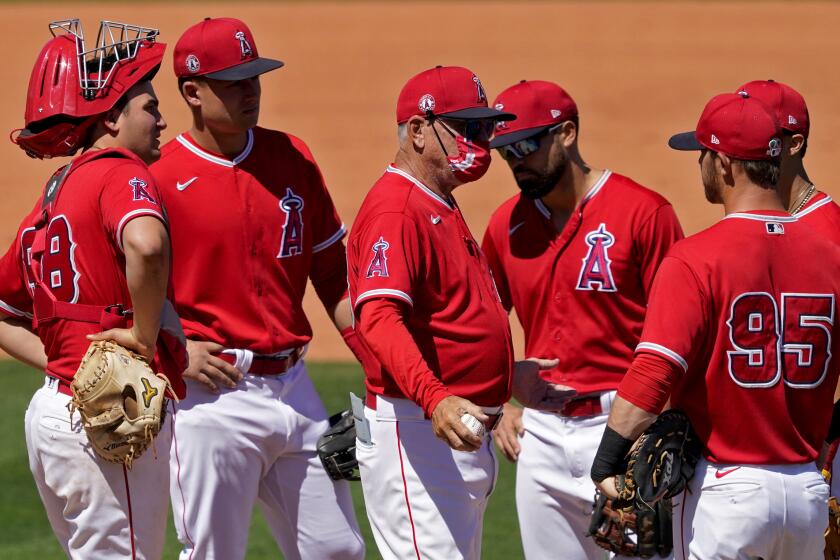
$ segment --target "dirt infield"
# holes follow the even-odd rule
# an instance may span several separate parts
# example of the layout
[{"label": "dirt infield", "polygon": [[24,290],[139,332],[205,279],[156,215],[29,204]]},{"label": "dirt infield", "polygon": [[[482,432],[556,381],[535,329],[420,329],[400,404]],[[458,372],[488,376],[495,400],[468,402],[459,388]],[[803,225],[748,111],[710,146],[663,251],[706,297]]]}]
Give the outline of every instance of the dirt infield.
[{"label": "dirt infield", "polygon": [[[468,66],[480,76],[490,97],[522,78],[559,81],[575,97],[581,112],[581,151],[590,164],[619,171],[662,193],[672,202],[688,234],[714,223],[722,209],[705,204],[694,155],[670,151],[665,144],[670,133],[692,129],[706,99],[749,80],[771,78],[789,83],[805,95],[813,122],[807,162],[811,177],[820,188],[840,198],[840,187],[833,178],[840,141],[840,81],[835,58],[840,49],[840,5],[825,3],[604,3],[600,2],[562,3],[361,3],[296,3],[279,7],[268,3],[190,5],[138,3],[136,8],[103,4],[0,5],[4,31],[0,44],[5,55],[4,87],[0,92],[0,121],[7,130],[21,126],[26,88],[32,61],[48,36],[47,21],[78,16],[93,35],[101,18],[159,27],[170,48],[164,68],[155,82],[169,127],[163,135],[168,140],[187,127],[187,113],[178,96],[171,65],[171,49],[182,30],[206,15],[240,17],[252,27],[261,54],[285,60],[287,67],[264,77],[261,124],[302,136],[317,157],[345,223],[350,226],[365,193],[392,158],[396,144],[394,113],[397,93],[408,77],[435,64]],[[3,181],[0,211],[0,244],[5,248],[57,162],[36,162],[8,142],[0,142],[0,167]],[[492,210],[516,191],[505,165],[498,157],[485,179],[455,192],[476,237],[480,238]],[[320,360],[350,357],[310,289],[306,303],[316,334],[309,355]]]}]

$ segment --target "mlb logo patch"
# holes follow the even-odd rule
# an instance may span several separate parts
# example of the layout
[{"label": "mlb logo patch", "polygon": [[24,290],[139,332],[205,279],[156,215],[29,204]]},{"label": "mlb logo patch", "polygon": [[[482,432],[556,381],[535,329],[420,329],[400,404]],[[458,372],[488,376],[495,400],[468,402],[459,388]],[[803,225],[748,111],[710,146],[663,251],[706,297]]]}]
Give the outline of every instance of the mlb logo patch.
[{"label": "mlb logo patch", "polygon": [[766,222],[765,224],[767,233],[769,234],[780,235],[784,234],[784,227],[782,223],[774,222]]}]

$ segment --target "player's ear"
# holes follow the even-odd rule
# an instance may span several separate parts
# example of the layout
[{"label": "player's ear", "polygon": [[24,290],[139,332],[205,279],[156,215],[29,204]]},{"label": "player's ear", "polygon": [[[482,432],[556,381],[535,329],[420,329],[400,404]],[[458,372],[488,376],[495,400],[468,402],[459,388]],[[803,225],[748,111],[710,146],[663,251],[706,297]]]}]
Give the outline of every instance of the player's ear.
[{"label": "player's ear", "polygon": [[791,137],[789,149],[789,154],[792,156],[799,154],[803,148],[805,144],[805,139],[804,135],[800,134],[795,134]]},{"label": "player's ear", "polygon": [[715,159],[714,163],[717,173],[723,177],[724,183],[729,185],[733,184],[732,161],[726,154],[718,152],[714,153]]},{"label": "player's ear", "polygon": [[417,150],[422,152],[425,146],[425,129],[424,125],[426,121],[422,116],[413,116],[406,122],[407,128],[408,138]]},{"label": "player's ear", "polygon": [[569,120],[561,123],[560,134],[564,147],[567,149],[572,147],[576,141],[577,137],[577,127],[573,121]]},{"label": "player's ear", "polygon": [[105,113],[105,115],[102,119],[102,123],[104,127],[110,134],[115,135],[119,132],[120,124],[120,117],[124,111],[115,107]]},{"label": "player's ear", "polygon": [[190,107],[200,107],[201,104],[198,83],[199,82],[191,80],[186,80],[181,83],[180,89],[182,97],[184,98]]}]

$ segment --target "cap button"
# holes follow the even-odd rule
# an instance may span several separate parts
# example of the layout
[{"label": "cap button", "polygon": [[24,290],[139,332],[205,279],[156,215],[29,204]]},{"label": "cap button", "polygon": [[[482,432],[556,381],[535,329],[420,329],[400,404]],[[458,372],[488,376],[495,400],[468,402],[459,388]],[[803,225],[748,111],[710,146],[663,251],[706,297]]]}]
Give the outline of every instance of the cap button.
[{"label": "cap button", "polygon": [[749,98],[749,94],[745,91],[741,90],[743,91],[739,91],[738,94],[739,95],[743,98]]},{"label": "cap button", "polygon": [[522,84],[527,82],[527,80],[523,79],[518,83]]},{"label": "cap button", "polygon": [[436,65],[435,68],[439,68],[437,69],[444,67],[441,65]]},{"label": "cap button", "polygon": [[204,21],[208,21],[212,19],[211,17],[206,17],[205,16]]}]

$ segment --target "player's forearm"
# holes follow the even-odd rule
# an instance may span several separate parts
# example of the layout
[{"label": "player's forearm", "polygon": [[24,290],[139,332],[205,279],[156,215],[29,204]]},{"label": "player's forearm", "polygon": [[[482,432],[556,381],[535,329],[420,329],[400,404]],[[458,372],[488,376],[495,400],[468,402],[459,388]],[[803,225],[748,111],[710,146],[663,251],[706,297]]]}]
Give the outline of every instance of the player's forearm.
[{"label": "player's forearm", "polygon": [[163,304],[166,294],[169,272],[169,239],[166,229],[158,219],[147,217],[141,217],[131,221],[125,228],[123,242],[126,260],[126,277],[128,289],[132,300],[134,328],[144,344],[153,346],[157,340]]},{"label": "player's forearm", "polygon": [[39,337],[24,326],[12,320],[0,320],[0,347],[12,357],[30,366],[40,370],[45,370],[47,366],[47,359],[42,342]]},{"label": "player's forearm", "polygon": [[612,405],[607,425],[623,437],[634,441],[655,421],[657,414],[649,412],[635,405],[619,396],[617,396]]},{"label": "player's forearm", "polygon": [[437,404],[451,394],[430,369],[405,324],[400,304],[395,301],[383,299],[369,301],[362,307],[360,320],[357,326],[365,341],[377,360],[391,375],[404,394],[419,405],[430,416]]},{"label": "player's forearm", "polygon": [[616,397],[611,409],[607,425],[591,468],[591,478],[597,483],[623,471],[622,463],[633,444],[649,425],[656,419],[656,415],[648,412],[632,404],[621,397]]},{"label": "player's forearm", "polygon": [[658,355],[640,352],[636,356],[618,388],[618,395],[625,400],[650,413],[659,414],[669,399],[674,380],[683,373],[679,366]]}]

